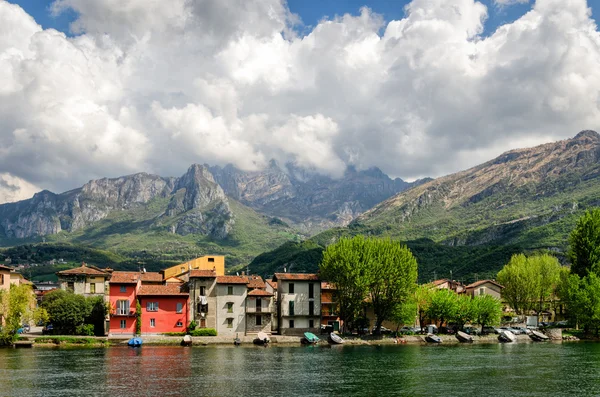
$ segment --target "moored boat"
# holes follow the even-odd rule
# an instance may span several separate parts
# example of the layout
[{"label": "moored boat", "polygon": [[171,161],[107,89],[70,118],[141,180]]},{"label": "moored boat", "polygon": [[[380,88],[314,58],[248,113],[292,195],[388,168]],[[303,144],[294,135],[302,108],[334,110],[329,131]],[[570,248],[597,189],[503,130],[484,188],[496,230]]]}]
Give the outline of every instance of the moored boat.
[{"label": "moored boat", "polygon": [[471,343],[473,342],[473,338],[472,336],[465,333],[466,332],[458,331],[455,336],[461,343]]},{"label": "moored boat", "polygon": [[538,331],[532,330],[529,336],[533,341],[545,341],[549,340],[549,337],[542,333]]},{"label": "moored boat", "polygon": [[328,342],[332,344],[343,344],[344,342],[344,340],[338,335],[332,332],[333,333],[330,333],[328,338]]},{"label": "moored boat", "polygon": [[305,336],[301,339],[301,343],[306,344],[317,344],[319,340],[319,338],[315,335],[314,334],[309,332],[305,332],[304,335]]},{"label": "moored boat", "polygon": [[429,343],[442,343],[442,341],[440,337],[434,334],[430,333],[425,336],[425,341]]},{"label": "moored boat", "polygon": [[133,337],[127,342],[128,346],[135,347],[139,347],[141,346],[143,342],[141,338],[139,337]]},{"label": "moored boat", "polygon": [[253,341],[254,344],[261,345],[267,345],[269,342],[270,344],[270,339],[268,335],[267,334],[263,332],[259,332],[257,335],[257,339],[256,337]]},{"label": "moored boat", "polygon": [[192,344],[192,337],[189,335],[185,335],[182,340],[181,343],[182,346],[191,346]]},{"label": "moored boat", "polygon": [[498,337],[499,342],[505,343],[509,343],[517,341],[516,340],[516,335],[510,331],[506,330],[501,330]]}]

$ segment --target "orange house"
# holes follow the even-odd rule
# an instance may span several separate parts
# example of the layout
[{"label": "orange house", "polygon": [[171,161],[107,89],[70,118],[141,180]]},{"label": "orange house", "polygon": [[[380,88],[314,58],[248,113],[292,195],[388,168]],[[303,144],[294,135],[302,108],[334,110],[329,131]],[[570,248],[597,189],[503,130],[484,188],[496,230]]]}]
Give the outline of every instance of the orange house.
[{"label": "orange house", "polygon": [[114,271],[109,282],[110,304],[110,315],[109,334],[113,335],[118,334],[124,334],[131,335],[135,334],[136,314],[136,296],[141,284],[140,272],[120,272]]},{"label": "orange house", "polygon": [[170,332],[185,332],[189,321],[188,316],[189,311],[188,304],[189,293],[181,291],[181,286],[176,284],[168,284],[166,285],[143,285],[140,287],[137,295],[140,301],[142,312],[141,320],[142,324],[141,330],[143,334],[150,334]]}]

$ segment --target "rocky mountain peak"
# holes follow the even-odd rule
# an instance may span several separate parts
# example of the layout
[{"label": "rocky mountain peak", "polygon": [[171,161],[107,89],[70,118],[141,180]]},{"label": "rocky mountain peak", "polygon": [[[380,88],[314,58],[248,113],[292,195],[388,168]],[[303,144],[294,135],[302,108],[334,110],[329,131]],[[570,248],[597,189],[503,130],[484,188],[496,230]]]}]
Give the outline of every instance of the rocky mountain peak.
[{"label": "rocky mountain peak", "polygon": [[580,132],[572,139],[574,140],[583,141],[587,141],[600,142],[600,133],[599,135],[596,131],[590,130],[584,130]]},{"label": "rocky mountain peak", "polygon": [[188,169],[184,175],[178,179],[177,188],[181,188],[196,185],[202,184],[204,182],[216,183],[214,178],[207,165],[192,164]]}]

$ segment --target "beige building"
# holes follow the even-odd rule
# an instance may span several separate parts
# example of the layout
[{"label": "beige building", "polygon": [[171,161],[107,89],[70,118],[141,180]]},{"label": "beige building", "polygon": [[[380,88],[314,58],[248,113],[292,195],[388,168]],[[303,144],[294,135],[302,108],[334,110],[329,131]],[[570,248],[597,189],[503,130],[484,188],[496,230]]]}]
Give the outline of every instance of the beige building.
[{"label": "beige building", "polygon": [[219,336],[224,336],[229,335],[234,336],[238,333],[244,335],[246,328],[245,302],[248,292],[247,288],[248,278],[244,276],[217,276],[216,279],[216,329]]},{"label": "beige building", "polygon": [[319,333],[320,329],[321,299],[321,284],[317,274],[306,274],[276,273],[272,280],[277,282],[277,303],[278,333],[282,335],[301,335],[305,332]]},{"label": "beige building", "polygon": [[198,328],[212,328],[217,329],[217,322],[216,318],[217,300],[216,296],[217,290],[216,278],[217,278],[216,272],[212,270],[191,270],[189,276],[189,281],[188,283],[190,302],[189,306],[190,310],[189,321],[195,321]]},{"label": "beige building", "polygon": [[164,279],[166,280],[183,275],[193,270],[214,270],[218,276],[223,276],[225,273],[225,257],[223,256],[208,255],[194,259],[184,263],[170,267],[161,271]]},{"label": "beige building", "polygon": [[0,290],[4,290],[8,291],[10,289],[11,279],[11,273],[12,269],[9,267],[2,265],[0,265]]},{"label": "beige building", "polygon": [[104,296],[107,302],[109,293],[109,281],[111,277],[111,272],[106,270],[100,269],[94,266],[89,266],[84,263],[80,267],[57,272],[58,280],[61,289],[71,291],[77,294],[87,296]]},{"label": "beige building", "polygon": [[501,294],[504,287],[493,280],[481,280],[466,286],[464,290],[466,294],[473,297],[476,296],[489,295],[493,296],[498,299],[501,299]]}]

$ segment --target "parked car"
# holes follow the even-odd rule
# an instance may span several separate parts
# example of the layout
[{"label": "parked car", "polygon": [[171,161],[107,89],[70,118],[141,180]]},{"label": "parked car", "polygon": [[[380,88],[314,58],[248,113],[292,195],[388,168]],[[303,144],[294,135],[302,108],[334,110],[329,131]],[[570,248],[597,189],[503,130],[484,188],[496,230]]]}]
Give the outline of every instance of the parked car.
[{"label": "parked car", "polygon": [[52,334],[53,332],[53,325],[51,324],[47,324],[42,330],[42,334],[46,335],[48,334]]},{"label": "parked car", "polygon": [[[392,331],[389,329],[383,326],[381,326],[380,330],[381,334],[390,334]],[[376,327],[374,326],[372,329],[372,333],[374,333],[376,331]]]},{"label": "parked car", "polygon": [[465,326],[463,331],[469,335],[474,335],[474,336],[482,334],[480,328],[476,327],[469,326]]},{"label": "parked car", "polygon": [[490,326],[484,326],[482,330],[482,334],[486,335],[487,334],[499,334],[499,332],[497,328]]},{"label": "parked car", "polygon": [[510,327],[516,330],[520,330],[521,332],[521,334],[529,334],[531,332],[528,328],[519,326],[520,327]]},{"label": "parked car", "polygon": [[417,334],[421,332],[421,329],[416,327],[409,327],[405,326],[405,327],[400,328],[398,332],[400,334]]}]

